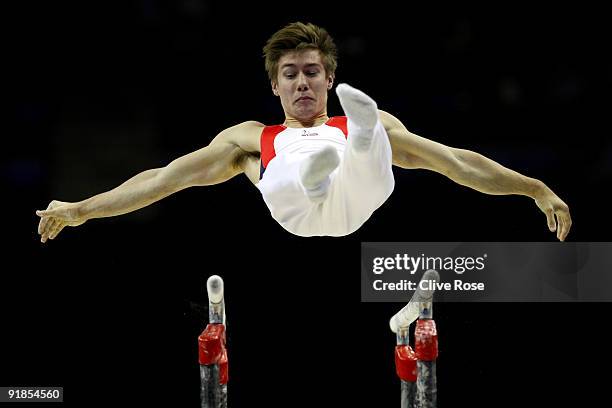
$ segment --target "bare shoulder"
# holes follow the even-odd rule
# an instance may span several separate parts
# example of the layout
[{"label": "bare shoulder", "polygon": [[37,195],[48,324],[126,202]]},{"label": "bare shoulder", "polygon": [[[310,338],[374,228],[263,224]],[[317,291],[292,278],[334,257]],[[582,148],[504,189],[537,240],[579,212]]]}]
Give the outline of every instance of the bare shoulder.
[{"label": "bare shoulder", "polygon": [[246,121],[227,128],[219,133],[212,143],[224,142],[234,144],[241,148],[244,151],[250,153],[260,153],[260,136],[265,125],[256,121]]}]

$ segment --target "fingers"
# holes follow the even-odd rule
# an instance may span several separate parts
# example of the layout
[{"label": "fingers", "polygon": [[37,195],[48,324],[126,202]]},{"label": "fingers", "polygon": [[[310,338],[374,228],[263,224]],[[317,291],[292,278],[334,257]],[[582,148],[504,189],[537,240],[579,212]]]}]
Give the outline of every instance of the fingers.
[{"label": "fingers", "polygon": [[552,197],[546,197],[536,200],[536,203],[541,210],[546,214],[548,227],[551,232],[556,232],[556,238],[563,242],[569,233],[572,223],[571,217],[569,211],[569,207],[560,199],[556,195],[552,194]]},{"label": "fingers", "polygon": [[39,227],[38,231],[41,236],[41,242],[45,244],[48,234],[49,230],[54,219],[49,217],[43,217],[39,223]]},{"label": "fingers", "polygon": [[41,217],[38,227],[38,232],[41,237],[41,242],[44,243],[49,239],[53,239],[59,232],[64,227],[60,224],[64,224],[56,217],[59,215],[59,210],[53,208],[57,206],[57,202],[55,200],[50,202],[46,210],[37,210],[36,213],[37,216]]},{"label": "fingers", "polygon": [[45,217],[44,217],[40,219],[38,227],[38,231],[39,235],[42,235],[43,231],[45,230],[46,226],[50,219],[51,218]]},{"label": "fingers", "polygon": [[54,231],[58,223],[57,219],[52,219],[52,220],[48,225],[48,227],[46,231],[45,232],[45,240],[48,240]]},{"label": "fingers", "polygon": [[45,227],[42,232],[41,237],[41,242],[44,243],[49,239],[49,237],[56,227],[59,222],[57,219],[53,218],[48,218],[49,221],[46,223]]},{"label": "fingers", "polygon": [[561,230],[558,234],[558,239],[563,242],[569,233],[572,223],[570,214],[566,211],[564,211],[559,214],[557,214],[557,217],[561,226],[562,226]]},{"label": "fingers", "polygon": [[39,217],[52,217],[57,215],[58,211],[59,210],[53,210],[47,209],[49,210],[37,210],[36,213]]},{"label": "fingers", "polygon": [[49,239],[54,239],[62,230],[66,225],[64,222],[56,218],[44,217],[39,224],[39,233],[41,236],[41,242],[44,243]]},{"label": "fingers", "polygon": [[565,240],[565,237],[569,234],[572,223],[571,217],[568,211],[565,221],[564,221],[566,226],[565,235],[563,236],[563,240]]},{"label": "fingers", "polygon": [[[554,212],[554,216],[556,219],[557,226],[556,229],[557,233],[556,236],[560,241],[564,241],[569,233],[572,223],[571,217],[569,213],[569,209],[563,208],[564,209],[559,209]],[[549,229],[550,227],[550,220],[549,222]],[[551,231],[555,231],[552,228]]]},{"label": "fingers", "polygon": [[49,239],[54,239],[61,231],[65,226],[66,225],[62,222],[58,222],[49,236]]},{"label": "fingers", "polygon": [[560,210],[554,211],[551,209],[545,211],[547,218],[548,227],[551,232],[556,232],[556,236],[559,241],[564,241],[569,233],[570,228],[572,224],[571,218],[568,210]]},{"label": "fingers", "polygon": [[557,224],[555,220],[555,214],[552,208],[549,209],[545,211],[545,212],[547,219],[548,226],[550,231],[553,232],[557,230]]}]

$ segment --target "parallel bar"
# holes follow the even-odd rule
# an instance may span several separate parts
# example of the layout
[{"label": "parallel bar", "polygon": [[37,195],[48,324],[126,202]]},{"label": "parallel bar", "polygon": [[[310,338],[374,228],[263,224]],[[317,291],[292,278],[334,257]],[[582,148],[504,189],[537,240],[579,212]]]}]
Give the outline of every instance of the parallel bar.
[{"label": "parallel bar", "polygon": [[417,391],[416,394],[417,408],[435,408],[437,405],[437,391],[436,368],[436,361],[419,361],[417,363],[417,380],[416,387]]},{"label": "parallel bar", "polygon": [[415,398],[417,394],[417,386],[416,382],[410,382],[401,380],[401,408],[415,408]]},{"label": "parallel bar", "polygon": [[[426,281],[439,282],[439,273],[434,270],[429,270],[424,273],[409,303],[392,317],[389,322],[391,330],[396,334],[396,342],[395,357],[396,371],[401,380],[401,408],[436,408],[437,402],[436,360],[437,356],[437,333],[433,316],[433,300],[434,290],[422,289],[436,286],[428,285],[421,286],[421,282]],[[409,345],[409,326],[418,318],[415,334],[415,353]]]},{"label": "parallel bar", "polygon": [[201,408],[227,408],[227,392],[228,370],[226,343],[226,320],[224,302],[224,284],[221,277],[214,275],[207,280],[207,293],[209,301],[209,323],[198,339],[199,345],[199,355],[201,386],[200,392]]}]

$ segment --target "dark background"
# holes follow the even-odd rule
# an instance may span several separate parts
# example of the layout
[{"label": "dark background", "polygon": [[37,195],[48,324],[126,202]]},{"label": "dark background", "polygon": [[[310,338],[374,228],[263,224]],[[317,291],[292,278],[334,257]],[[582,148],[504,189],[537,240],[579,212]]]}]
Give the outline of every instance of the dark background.
[{"label": "dark background", "polygon": [[[154,404],[190,408],[200,403],[196,339],[207,321],[206,278],[215,273],[225,278],[230,352],[230,406],[307,404],[313,406],[399,406],[399,383],[393,369],[394,338],[387,321],[402,305],[361,303],[359,289],[360,242],[374,241],[555,241],[533,200],[519,196],[488,196],[458,185],[434,172],[396,169],[396,192],[359,231],[345,238],[301,238],[288,234],[273,220],[255,188],[242,176],[221,185],[184,191],[140,211],[120,217],[89,222],[44,245],[37,240],[35,210],[44,208],[51,199],[77,201],[112,188],[144,169],[165,166],[170,160],[206,145],[221,130],[247,119],[272,124],[283,122],[283,112],[267,81],[261,49],[270,34],[291,21],[311,21],[328,29],[339,47],[337,79],[362,89],[417,134],[451,146],[478,151],[508,167],[546,182],[570,207],[574,223],[568,241],[607,241],[611,225],[606,194],[612,182],[612,150],[607,119],[612,71],[608,56],[611,31],[602,11],[586,5],[540,10],[514,3],[498,4],[494,8],[430,9],[382,2],[366,5],[294,3],[240,5],[230,2],[140,0],[116,3],[89,1],[87,6],[53,2],[12,5],[4,50],[10,113],[3,132],[3,208],[5,228],[0,293],[0,385],[63,385],[67,406],[116,405],[120,399],[133,407]],[[586,406],[605,397],[604,379],[592,372],[611,363],[610,336],[603,331],[611,309],[610,304],[438,304],[434,310],[441,340],[438,364],[439,406],[492,406],[506,402],[523,405]],[[329,114],[342,114],[334,94],[330,94]]]}]

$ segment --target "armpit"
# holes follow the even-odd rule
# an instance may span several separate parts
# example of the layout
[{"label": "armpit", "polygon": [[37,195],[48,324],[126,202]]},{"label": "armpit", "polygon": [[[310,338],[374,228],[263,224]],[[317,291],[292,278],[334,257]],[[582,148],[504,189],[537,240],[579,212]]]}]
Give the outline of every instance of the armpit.
[{"label": "armpit", "polygon": [[237,155],[233,162],[233,166],[245,174],[253,184],[257,184],[259,180],[260,152],[246,152],[242,151],[239,155]]}]

